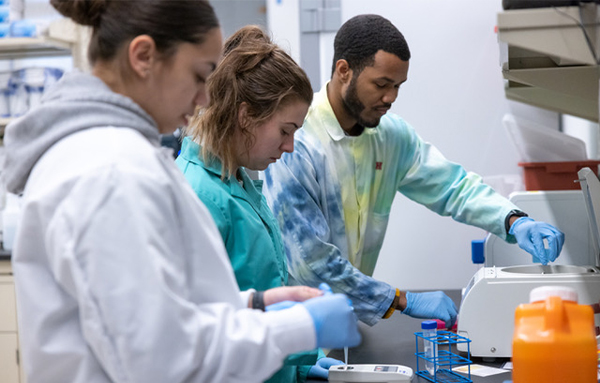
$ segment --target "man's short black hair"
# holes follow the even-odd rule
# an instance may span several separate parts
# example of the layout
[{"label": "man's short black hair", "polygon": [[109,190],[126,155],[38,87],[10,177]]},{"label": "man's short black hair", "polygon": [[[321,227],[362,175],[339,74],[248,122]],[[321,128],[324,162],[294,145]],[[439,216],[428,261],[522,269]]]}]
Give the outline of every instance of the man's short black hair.
[{"label": "man's short black hair", "polygon": [[375,54],[380,50],[393,54],[405,61],[410,60],[410,53],[407,42],[401,32],[388,20],[382,16],[371,14],[366,14],[353,17],[344,23],[338,31],[335,37],[334,44],[334,54],[332,70],[332,76],[335,71],[335,65],[338,60],[343,59],[347,61],[349,66],[355,73],[355,75],[359,74],[365,67],[373,64]]}]

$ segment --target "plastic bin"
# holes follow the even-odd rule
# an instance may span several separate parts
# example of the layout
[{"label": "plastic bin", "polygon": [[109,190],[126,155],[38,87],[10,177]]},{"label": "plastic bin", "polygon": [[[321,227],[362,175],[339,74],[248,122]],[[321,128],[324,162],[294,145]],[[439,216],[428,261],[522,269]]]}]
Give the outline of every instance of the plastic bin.
[{"label": "plastic bin", "polygon": [[522,162],[517,164],[523,167],[524,183],[527,191],[540,190],[580,190],[577,172],[584,167],[588,167],[598,175],[598,167],[600,160],[586,160],[584,161],[550,162]]}]

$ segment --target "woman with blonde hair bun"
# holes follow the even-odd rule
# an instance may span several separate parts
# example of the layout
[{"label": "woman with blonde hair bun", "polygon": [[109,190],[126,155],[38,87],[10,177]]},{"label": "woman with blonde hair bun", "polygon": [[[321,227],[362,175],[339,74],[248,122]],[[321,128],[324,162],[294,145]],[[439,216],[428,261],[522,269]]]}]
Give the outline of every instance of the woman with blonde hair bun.
[{"label": "woman with blonde hair bun", "polygon": [[[208,80],[207,87],[209,95],[208,105],[191,122],[186,131],[181,153],[176,162],[200,199],[207,207],[218,227],[241,289],[255,289],[260,291],[289,284],[287,262],[279,227],[261,193],[262,181],[252,180],[246,170],[260,171],[279,159],[283,153],[293,151],[294,134],[302,125],[313,96],[311,85],[305,73],[286,52],[273,43],[259,26],[246,26],[236,32],[226,41],[223,58],[219,66]],[[269,382],[295,382],[314,377],[327,378],[329,366],[342,362],[314,353],[295,354],[287,359],[285,366],[272,377]]]}]

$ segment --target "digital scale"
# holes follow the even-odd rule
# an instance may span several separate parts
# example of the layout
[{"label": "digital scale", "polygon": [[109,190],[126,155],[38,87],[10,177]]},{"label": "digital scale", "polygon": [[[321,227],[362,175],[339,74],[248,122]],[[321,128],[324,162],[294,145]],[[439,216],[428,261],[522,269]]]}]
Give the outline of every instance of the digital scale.
[{"label": "digital scale", "polygon": [[[499,267],[495,266],[481,268],[475,274],[464,291],[458,317],[458,335],[471,339],[470,350],[471,356],[486,357],[498,357],[507,358],[512,356],[512,344],[515,310],[519,304],[529,303],[529,293],[534,288],[547,285],[566,286],[577,290],[580,304],[592,304],[600,301],[600,182],[595,173],[588,168],[583,168],[578,172],[585,206],[578,209],[587,211],[588,226],[579,231],[590,231],[590,237],[569,260],[572,264],[553,264],[547,265],[535,264]],[[585,249],[591,241],[593,249],[590,253],[594,259],[591,263]],[[489,253],[495,263],[505,257]],[[548,205],[548,210],[557,211],[558,203]],[[575,240],[576,236],[566,236],[565,243]],[[464,345],[458,345],[458,351],[467,351]],[[564,214],[556,214],[557,221],[561,219]],[[569,228],[562,220],[563,225],[556,226]],[[536,192],[529,195],[537,199]],[[600,324],[597,317],[596,326]]]},{"label": "digital scale", "polygon": [[329,367],[329,382],[336,383],[358,382],[383,383],[408,382],[412,380],[413,376],[413,370],[407,366],[397,365],[367,364],[356,364],[352,365],[337,365]]}]

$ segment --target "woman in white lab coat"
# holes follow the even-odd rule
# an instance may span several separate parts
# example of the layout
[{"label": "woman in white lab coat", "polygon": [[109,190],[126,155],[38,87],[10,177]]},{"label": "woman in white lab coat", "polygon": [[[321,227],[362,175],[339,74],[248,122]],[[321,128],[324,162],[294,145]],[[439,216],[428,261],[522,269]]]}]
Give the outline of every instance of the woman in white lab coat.
[{"label": "woman in white lab coat", "polygon": [[[279,368],[287,354],[315,348],[354,346],[360,341],[355,317],[344,295],[319,296],[282,310],[265,312],[249,308],[253,292],[240,293],[219,234],[206,208],[201,204],[171,159],[159,146],[159,134],[173,132],[198,105],[206,104],[204,82],[217,65],[221,51],[221,32],[213,10],[206,1],[150,0],[143,1],[51,0],[52,4],[63,14],[93,28],[89,51],[93,74],[72,73],[64,77],[43,99],[41,105],[8,127],[5,135],[6,157],[4,176],[9,192],[23,193],[23,213],[17,232],[13,254],[23,361],[29,383],[100,382],[261,382]],[[260,306],[286,299],[300,301],[314,294],[314,289],[267,290]]]}]

